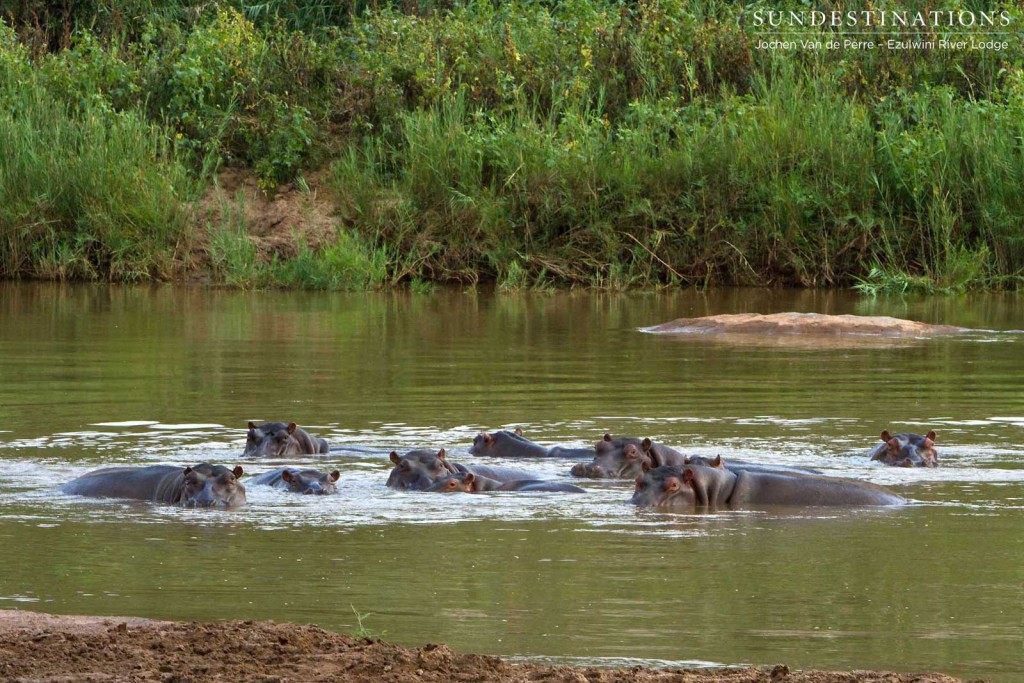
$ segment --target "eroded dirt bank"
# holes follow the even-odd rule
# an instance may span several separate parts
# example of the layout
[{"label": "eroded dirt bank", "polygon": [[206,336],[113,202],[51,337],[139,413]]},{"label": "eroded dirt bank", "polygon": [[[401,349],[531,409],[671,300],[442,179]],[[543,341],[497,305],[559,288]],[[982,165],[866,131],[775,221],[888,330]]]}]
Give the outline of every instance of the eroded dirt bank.
[{"label": "eroded dirt bank", "polygon": [[479,681],[499,683],[538,681],[555,683],[670,682],[705,683],[955,683],[961,680],[940,674],[902,674],[868,671],[794,671],[786,673],[784,669],[675,670],[580,668],[508,663],[498,657],[456,653],[445,645],[428,644],[414,650],[378,640],[358,639],[306,625],[243,621],[207,623],[153,621],[135,618],[59,616],[14,610],[0,612],[0,681],[159,681],[163,683],[187,683],[203,681],[259,681],[264,683],[294,681],[396,682],[401,681]]}]

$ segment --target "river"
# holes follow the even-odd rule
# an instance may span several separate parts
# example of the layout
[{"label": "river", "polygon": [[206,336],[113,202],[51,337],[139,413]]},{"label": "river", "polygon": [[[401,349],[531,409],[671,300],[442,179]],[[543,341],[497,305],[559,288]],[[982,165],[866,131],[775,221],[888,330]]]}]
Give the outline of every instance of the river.
[{"label": "river", "polygon": [[[361,625],[403,645],[445,642],[459,650],[562,663],[689,666],[787,663],[791,668],[929,670],[996,681],[1024,682],[1024,393],[1021,386],[1024,298],[1008,294],[936,299],[870,299],[849,293],[742,289],[625,294],[582,292],[506,294],[464,290],[416,293],[342,294],[225,291],[205,288],[75,286],[5,283],[0,295],[0,608],[190,620],[245,619],[309,622],[346,633]],[[672,514],[628,506],[633,482],[581,482],[588,494],[429,495],[386,490],[389,451],[445,447],[451,460],[470,462],[466,449],[479,431],[515,427],[540,443],[584,446],[611,434],[650,437],[688,453],[800,466],[885,485],[914,501],[899,509],[819,509]],[[70,478],[103,465],[215,462],[257,473],[283,463],[241,459],[248,421],[290,420],[331,442],[332,453],[284,462],[341,469],[338,496],[305,497],[249,485],[249,506],[233,511],[196,510],[62,495],[55,488]],[[728,344],[711,338],[650,335],[636,329],[684,316],[789,310],[895,316],[980,330],[962,337],[849,344],[784,344],[775,338]],[[935,428],[942,468],[910,471],[867,462],[880,430],[924,432]],[[569,480],[570,461],[529,464],[542,477]]]}]

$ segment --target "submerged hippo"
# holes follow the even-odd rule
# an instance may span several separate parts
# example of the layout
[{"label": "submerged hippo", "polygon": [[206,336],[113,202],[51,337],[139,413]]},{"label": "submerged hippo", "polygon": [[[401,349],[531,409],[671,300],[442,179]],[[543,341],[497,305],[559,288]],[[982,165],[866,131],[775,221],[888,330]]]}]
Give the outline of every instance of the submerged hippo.
[{"label": "submerged hippo", "polygon": [[313,469],[283,468],[266,472],[251,479],[250,483],[256,485],[267,485],[297,493],[311,495],[323,495],[337,493],[336,483],[340,477],[338,469],[328,473]]},{"label": "submerged hippo", "polygon": [[258,425],[251,421],[248,424],[247,441],[243,457],[270,457],[281,458],[309,454],[329,453],[329,446],[326,440],[313,436],[301,429],[294,423],[271,422]]},{"label": "submerged hippo", "polygon": [[938,456],[933,444],[937,433],[933,430],[928,432],[926,436],[908,433],[891,434],[886,430],[881,432],[880,437],[883,443],[878,445],[871,453],[870,460],[876,460],[888,465],[904,467],[938,467]]},{"label": "submerged hippo", "polygon": [[242,467],[237,466],[233,469],[218,465],[203,463],[190,467],[163,465],[136,467],[114,467],[95,470],[73,480],[61,487],[62,492],[69,494],[96,497],[139,499],[188,507],[236,507],[246,503],[245,486],[237,480],[243,473]]},{"label": "submerged hippo", "polygon": [[469,467],[447,461],[445,448],[436,452],[425,450],[413,450],[400,457],[394,450],[389,457],[394,466],[386,483],[387,487],[408,490],[424,490],[434,483],[450,475],[469,472],[502,482],[535,479],[530,473],[521,470],[500,467],[478,466]]},{"label": "submerged hippo", "polygon": [[466,473],[451,474],[427,487],[425,491],[429,492],[452,493],[460,492],[473,493],[492,491],[517,491],[586,493],[585,489],[571,484],[559,482],[538,480],[519,480],[503,482],[466,472]]},{"label": "submerged hippo", "polygon": [[905,499],[877,485],[851,480],[788,472],[733,471],[723,467],[710,467],[703,465],[649,467],[636,481],[635,492],[630,502],[640,507],[666,507],[690,511],[700,508],[741,508],[747,506],[864,506],[897,505],[905,503]]},{"label": "submerged hippo", "polygon": [[651,467],[666,465],[683,465],[685,459],[683,455],[670,447],[652,442],[649,438],[640,439],[626,437],[612,438],[610,434],[605,434],[603,440],[596,443],[594,447],[595,455],[591,464],[580,463],[572,467],[571,474],[578,477],[632,479],[642,474],[642,467],[645,462]]},{"label": "submerged hippo", "polygon": [[558,446],[549,448],[525,438],[521,429],[517,429],[513,432],[503,430],[490,433],[480,433],[475,438],[469,452],[473,455],[480,456],[505,457],[579,457],[588,458],[593,456],[593,450],[589,448],[567,448]]}]

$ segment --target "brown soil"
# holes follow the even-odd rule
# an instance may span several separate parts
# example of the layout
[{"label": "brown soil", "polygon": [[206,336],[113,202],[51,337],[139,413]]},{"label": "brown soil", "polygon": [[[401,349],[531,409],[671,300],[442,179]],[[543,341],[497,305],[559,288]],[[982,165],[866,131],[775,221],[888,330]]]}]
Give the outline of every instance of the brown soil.
[{"label": "brown soil", "polygon": [[781,344],[801,344],[801,338],[812,344],[871,344],[961,333],[967,331],[963,328],[941,325],[935,325],[884,316],[830,315],[814,313],[798,313],[789,312],[766,315],[758,314],[732,314],[680,319],[642,329],[652,333],[709,336],[742,342],[748,339],[758,338]]},{"label": "brown soil", "polygon": [[293,681],[397,682],[402,681],[442,682],[451,681],[578,683],[644,682],[731,683],[956,683],[960,680],[940,674],[901,674],[867,671],[828,672],[820,671],[790,671],[783,664],[770,669],[672,670],[580,668],[508,663],[497,657],[459,654],[444,645],[429,644],[414,650],[378,640],[358,639],[329,632],[315,626],[261,622],[178,623],[134,618],[58,616],[22,611],[0,611],[0,680],[61,682],[114,681],[185,683],[204,681],[258,681],[263,683]]},{"label": "brown soil", "polygon": [[223,226],[242,226],[262,257],[269,260],[274,254],[286,259],[297,255],[299,243],[303,243],[314,251],[335,241],[338,233],[336,212],[321,171],[305,176],[306,188],[300,188],[295,182],[280,186],[271,193],[266,193],[258,186],[255,174],[250,170],[226,168],[219,173],[217,180],[198,203],[197,212],[199,224],[193,250],[200,256],[205,253],[211,232]]}]

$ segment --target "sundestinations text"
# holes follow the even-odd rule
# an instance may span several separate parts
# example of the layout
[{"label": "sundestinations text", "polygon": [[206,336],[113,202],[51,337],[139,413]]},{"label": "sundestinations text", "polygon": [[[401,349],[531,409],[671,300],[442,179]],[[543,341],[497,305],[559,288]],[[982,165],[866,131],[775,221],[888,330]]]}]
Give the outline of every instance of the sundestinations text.
[{"label": "sundestinations text", "polygon": [[994,27],[1007,28],[1011,23],[1011,17],[1008,11],[992,12],[980,12],[953,10],[909,11],[866,10],[842,12],[757,10],[752,12],[754,27],[888,27],[892,28],[909,27]]}]

